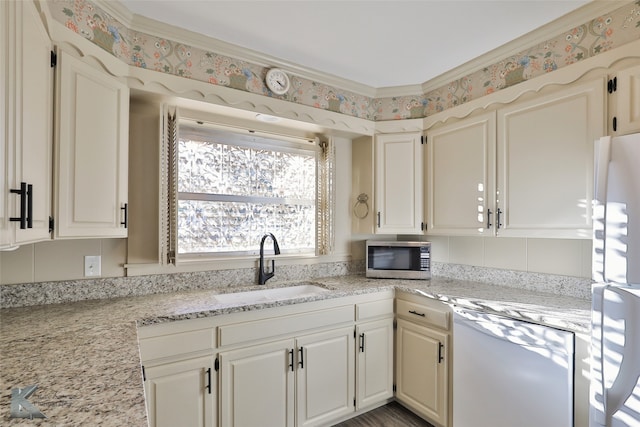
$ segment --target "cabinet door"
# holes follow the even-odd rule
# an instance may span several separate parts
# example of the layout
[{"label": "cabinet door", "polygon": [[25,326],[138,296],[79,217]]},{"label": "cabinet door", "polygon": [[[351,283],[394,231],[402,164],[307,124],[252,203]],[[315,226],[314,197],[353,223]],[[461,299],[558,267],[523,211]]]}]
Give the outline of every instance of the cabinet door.
[{"label": "cabinet door", "polygon": [[129,92],[127,86],[114,77],[92,67],[62,51],[59,56],[58,123],[58,132],[56,152],[57,224],[55,232],[56,238],[111,237],[127,237],[126,220],[128,153],[128,122]]},{"label": "cabinet door", "polygon": [[402,234],[414,234],[422,232],[423,216],[423,185],[421,135],[417,133],[409,133],[405,134],[385,134],[376,136],[375,162],[376,166],[376,180],[375,185],[377,213],[377,233]]},{"label": "cabinet door", "polygon": [[592,219],[591,206],[593,191],[593,143],[604,131],[604,81],[597,80],[590,83],[581,85],[527,102],[519,103],[498,110],[497,171],[497,208],[501,211],[497,234],[507,236],[534,237],[591,238]]},{"label": "cabinet door", "polygon": [[493,112],[441,127],[428,133],[427,142],[427,230],[427,234],[459,235],[493,235],[493,190],[495,183],[495,142],[496,132],[495,113]]},{"label": "cabinet door", "polygon": [[357,410],[361,409],[393,397],[393,318],[359,324],[356,329],[357,337],[356,359],[357,379]]},{"label": "cabinet door", "polygon": [[250,427],[279,426],[294,426],[295,362],[294,340],[284,340],[276,342],[220,353],[220,421],[222,426]]},{"label": "cabinet door", "polygon": [[296,372],[297,398],[296,408],[297,412],[297,425],[302,426],[327,424],[332,420],[348,414],[354,411],[355,387],[355,373],[354,369],[355,359],[353,340],[354,327],[347,327],[306,336],[296,339],[298,368]]},{"label": "cabinet door", "polygon": [[[616,85],[616,90],[612,95],[613,105],[611,106],[616,122],[616,129],[610,128],[610,133],[618,135],[624,135],[637,132],[640,132],[640,66],[630,68],[620,71],[615,77]],[[612,127],[612,120],[610,124]]]},{"label": "cabinet door", "polygon": [[212,355],[146,368],[145,392],[149,425],[153,427],[194,426],[212,427],[216,425],[216,373],[214,369]]},{"label": "cabinet door", "polygon": [[[52,147],[53,85],[53,69],[51,65],[51,42],[33,2],[2,2],[3,50],[3,82],[3,130],[2,134],[3,180],[2,205],[0,209],[2,234],[0,246],[10,246],[14,244],[29,243],[50,239],[49,220],[51,212]],[[22,197],[25,204],[24,215],[31,211],[29,224],[22,228],[19,222],[13,222],[8,219],[21,217]],[[20,189],[23,182],[31,190],[22,196],[7,191]]]},{"label": "cabinet door", "polygon": [[397,319],[397,334],[396,374],[397,388],[396,395],[397,399],[434,424],[440,426],[446,426],[448,421],[448,364],[446,352],[448,351],[448,335],[444,333],[409,322],[402,319]]}]

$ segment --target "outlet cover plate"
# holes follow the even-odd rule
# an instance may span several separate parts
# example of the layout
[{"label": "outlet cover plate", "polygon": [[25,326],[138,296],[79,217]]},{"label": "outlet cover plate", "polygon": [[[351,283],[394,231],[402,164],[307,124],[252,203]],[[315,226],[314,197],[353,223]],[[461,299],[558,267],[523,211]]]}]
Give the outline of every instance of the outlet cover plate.
[{"label": "outlet cover plate", "polygon": [[84,256],[84,277],[95,277],[101,275],[101,256]]}]

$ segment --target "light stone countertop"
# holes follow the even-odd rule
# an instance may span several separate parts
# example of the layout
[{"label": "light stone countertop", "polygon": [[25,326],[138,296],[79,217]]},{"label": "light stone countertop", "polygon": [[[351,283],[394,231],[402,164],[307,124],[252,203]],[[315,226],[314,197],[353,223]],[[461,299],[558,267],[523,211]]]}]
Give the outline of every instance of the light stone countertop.
[{"label": "light stone countertop", "polygon": [[[518,318],[585,333],[589,331],[590,301],[582,299],[482,283],[435,277],[427,281],[367,279],[362,276],[342,276],[306,281],[321,284],[332,291],[319,296],[246,306],[220,305],[215,299],[216,290],[203,290],[16,308],[0,309],[0,386],[2,393],[0,408],[0,425],[147,426],[137,336],[137,326],[237,312],[392,289],[425,295],[460,307],[477,308]],[[39,388],[28,400],[49,418],[42,420],[22,420],[10,418],[11,389],[37,384]],[[274,283],[266,287],[286,286],[293,283]],[[234,292],[259,288],[253,286],[245,288],[234,288]]]}]

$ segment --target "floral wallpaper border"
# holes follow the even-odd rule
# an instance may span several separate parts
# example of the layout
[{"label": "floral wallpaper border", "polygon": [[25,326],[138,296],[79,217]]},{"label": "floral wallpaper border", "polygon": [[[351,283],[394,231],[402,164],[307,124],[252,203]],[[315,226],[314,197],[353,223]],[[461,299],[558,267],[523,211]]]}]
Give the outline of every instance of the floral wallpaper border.
[{"label": "floral wallpaper border", "polygon": [[377,121],[421,118],[434,114],[594,56],[640,38],[640,0],[636,0],[628,4],[541,43],[427,93],[405,96],[373,98],[322,84],[292,75],[292,90],[284,96],[273,95],[264,84],[264,77],[268,68],[130,29],[88,0],[53,0],[48,2],[53,19],[130,65],[232,88],[369,120]]}]

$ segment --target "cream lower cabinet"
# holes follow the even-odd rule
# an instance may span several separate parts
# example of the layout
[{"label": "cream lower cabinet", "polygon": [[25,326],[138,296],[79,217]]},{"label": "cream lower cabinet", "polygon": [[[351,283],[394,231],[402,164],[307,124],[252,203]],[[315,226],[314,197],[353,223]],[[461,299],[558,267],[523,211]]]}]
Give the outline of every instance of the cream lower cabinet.
[{"label": "cream lower cabinet", "polygon": [[376,216],[376,233],[387,234],[422,234],[423,222],[423,152],[421,148],[421,136],[418,132],[404,134],[383,134],[375,136],[375,190]]},{"label": "cream lower cabinet", "polygon": [[194,427],[211,427],[216,425],[217,391],[216,386],[217,382],[213,356],[203,356],[145,368],[145,391],[149,425],[159,427],[189,426]]},{"label": "cream lower cabinet", "polygon": [[56,224],[54,238],[127,237],[128,141],[129,90],[126,84],[115,77],[93,67],[61,50],[58,60],[57,112],[56,117],[58,125],[55,147],[55,214]]},{"label": "cream lower cabinet", "polygon": [[291,339],[220,353],[221,415],[221,425],[244,427],[322,425],[354,411],[354,360],[353,327],[346,327]]},{"label": "cream lower cabinet", "polygon": [[[450,369],[450,313],[443,307],[434,307],[432,302],[427,301],[423,304],[396,299],[397,320],[396,339],[396,398],[404,405],[436,426],[445,427],[450,426],[451,415],[451,392],[449,387]],[[405,320],[411,317],[415,317],[415,321]]]},{"label": "cream lower cabinet", "polygon": [[359,410],[377,404],[393,397],[393,340],[394,334],[392,318],[358,324],[356,328],[356,334],[357,338],[356,345],[357,392],[356,409]]}]

